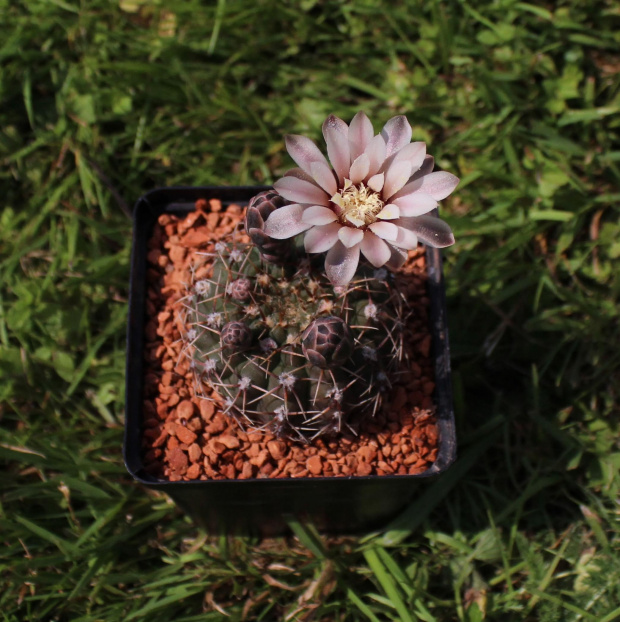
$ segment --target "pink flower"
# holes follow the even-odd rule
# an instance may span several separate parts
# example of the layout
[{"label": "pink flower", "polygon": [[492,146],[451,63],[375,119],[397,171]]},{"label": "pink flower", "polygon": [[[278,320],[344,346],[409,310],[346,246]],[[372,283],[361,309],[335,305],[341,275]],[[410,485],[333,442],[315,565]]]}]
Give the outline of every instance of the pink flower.
[{"label": "pink flower", "polygon": [[427,214],[436,207],[438,201],[448,196],[458,184],[458,178],[448,172],[433,172],[434,158],[426,154],[425,142],[411,142],[412,130],[405,116],[395,116],[386,123],[380,134],[375,135],[371,122],[363,112],[358,112],[349,125],[332,114],[327,118],[322,128],[331,165],[312,140],[301,135],[289,135],[285,138],[287,150],[299,167],[290,170],[273,185],[277,192],[292,203],[274,210],[265,223],[265,233],[273,239],[287,239],[305,231],[304,246],[308,253],[327,252],[325,263],[326,274],[334,285],[346,285],[356,272],[361,252],[373,266],[400,267],[406,259],[408,250],[416,248],[419,240],[433,247],[445,247],[454,243],[454,237],[447,223]]}]

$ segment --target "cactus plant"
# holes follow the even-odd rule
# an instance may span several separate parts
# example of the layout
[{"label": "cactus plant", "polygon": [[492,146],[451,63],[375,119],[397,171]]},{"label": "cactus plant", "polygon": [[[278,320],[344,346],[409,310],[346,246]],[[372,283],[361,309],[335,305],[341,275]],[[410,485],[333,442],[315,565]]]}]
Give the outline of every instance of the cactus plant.
[{"label": "cactus plant", "polygon": [[[277,190],[260,193],[249,202],[244,224],[251,243],[242,243],[237,234],[219,242],[210,259],[212,266],[210,277],[193,283],[187,305],[189,313],[186,341],[192,358],[198,393],[208,397],[206,386],[220,394],[226,412],[236,417],[242,426],[267,429],[278,435],[303,440],[356,427],[362,417],[378,412],[383,396],[397,375],[405,355],[403,346],[410,308],[393,275],[382,266],[398,268],[420,239],[433,246],[446,246],[454,241],[449,226],[427,213],[454,188],[458,180],[448,173],[432,173],[433,163],[422,143],[409,143],[412,131],[405,117],[394,117],[374,139],[369,120],[360,112],[349,126],[331,115],[325,123],[324,132],[335,172],[311,140],[298,136],[287,137],[287,148],[299,166],[274,185]],[[328,251],[324,269],[311,253]],[[303,246],[291,239],[305,231]],[[370,263],[359,264],[360,251]]]},{"label": "cactus plant", "polygon": [[334,288],[327,278],[306,257],[286,265],[266,261],[256,246],[240,243],[233,237],[217,245],[210,278],[195,282],[187,306],[189,314],[186,339],[191,348],[198,393],[206,397],[205,385],[215,389],[224,402],[224,409],[246,427],[263,427],[278,435],[304,440],[322,434],[339,432],[346,426],[355,427],[363,413],[377,413],[383,396],[398,370],[403,354],[403,340],[409,307],[387,272],[366,268],[345,288]]}]

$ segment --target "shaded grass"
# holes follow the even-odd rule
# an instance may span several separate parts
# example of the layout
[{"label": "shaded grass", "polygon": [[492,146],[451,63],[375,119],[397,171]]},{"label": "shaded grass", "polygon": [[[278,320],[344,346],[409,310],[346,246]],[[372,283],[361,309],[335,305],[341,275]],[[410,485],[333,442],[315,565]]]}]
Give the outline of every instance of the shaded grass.
[{"label": "shaded grass", "polygon": [[[0,316],[0,457],[4,464],[1,501],[0,606],[4,620],[221,620],[225,611],[232,619],[419,620],[620,620],[617,502],[619,491],[618,405],[619,183],[619,11],[611,1],[538,5],[521,2],[396,2],[388,12],[382,2],[291,1],[153,3],[127,0],[119,2],[0,2],[1,115]],[[416,138],[427,141],[440,166],[461,176],[460,190],[442,209],[459,242],[445,253],[460,459],[451,470],[380,533],[361,538],[325,538],[306,525],[294,524],[292,539],[264,540],[213,538],[199,531],[161,496],[138,489],[125,473],[120,452],[124,394],[124,343],[130,231],[127,208],[146,190],[161,185],[270,183],[289,166],[282,133],[305,133],[319,139],[320,123],[330,111],[348,119],[363,108],[378,126],[397,112],[409,115]]]}]

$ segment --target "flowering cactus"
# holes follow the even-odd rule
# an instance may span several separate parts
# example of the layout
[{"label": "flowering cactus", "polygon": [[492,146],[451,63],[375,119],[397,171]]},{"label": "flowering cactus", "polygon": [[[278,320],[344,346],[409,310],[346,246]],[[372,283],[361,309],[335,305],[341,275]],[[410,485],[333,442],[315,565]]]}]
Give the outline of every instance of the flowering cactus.
[{"label": "flowering cactus", "polygon": [[306,137],[297,135],[285,136],[287,150],[299,167],[290,170],[273,185],[279,195],[291,202],[272,211],[264,222],[264,234],[275,240],[283,240],[305,232],[304,245],[308,253],[326,252],[325,272],[333,285],[347,285],[356,272],[361,252],[374,267],[386,266],[397,269],[405,262],[408,250],[415,248],[419,240],[433,247],[445,247],[454,243],[453,235],[447,223],[427,214],[455,189],[459,179],[448,172],[432,172],[434,159],[426,153],[424,142],[411,142],[412,130],[405,116],[395,116],[387,122],[380,134],[374,135],[372,124],[364,112],[358,112],[349,125],[331,114],[323,124],[323,133],[332,167],[313,141]]},{"label": "flowering cactus", "polygon": [[[198,390],[205,384],[217,392],[224,402],[224,408],[244,426],[265,428],[279,435],[302,440],[324,434],[334,434],[378,412],[384,393],[389,390],[406,355],[403,349],[411,310],[407,295],[383,266],[399,268],[419,240],[439,248],[454,243],[452,232],[444,222],[427,214],[456,187],[459,179],[447,172],[432,172],[433,162],[422,142],[410,143],[412,131],[405,117],[393,117],[376,137],[367,116],[359,112],[348,126],[332,114],[322,126],[333,168],[311,140],[302,136],[287,136],[287,150],[300,167],[287,172],[275,185],[275,191],[261,192],[248,203],[244,224],[252,244],[242,244],[233,236],[216,244],[210,277],[193,283],[188,305],[190,321],[185,341],[192,356]],[[325,269],[307,253],[320,253],[326,251]],[[291,239],[305,231],[303,247]],[[361,252],[371,265],[358,265]]]}]

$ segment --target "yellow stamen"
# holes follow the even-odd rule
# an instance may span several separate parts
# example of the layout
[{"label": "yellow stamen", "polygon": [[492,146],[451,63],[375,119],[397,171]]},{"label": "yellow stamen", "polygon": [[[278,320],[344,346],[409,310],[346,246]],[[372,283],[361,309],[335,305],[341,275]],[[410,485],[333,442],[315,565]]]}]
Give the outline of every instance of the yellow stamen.
[{"label": "yellow stamen", "polygon": [[340,223],[346,224],[351,224],[359,228],[377,221],[376,215],[384,208],[384,201],[380,198],[379,194],[366,186],[362,183],[355,185],[349,180],[345,179],[344,187],[340,192],[331,197],[331,201],[341,208],[339,216]]}]

